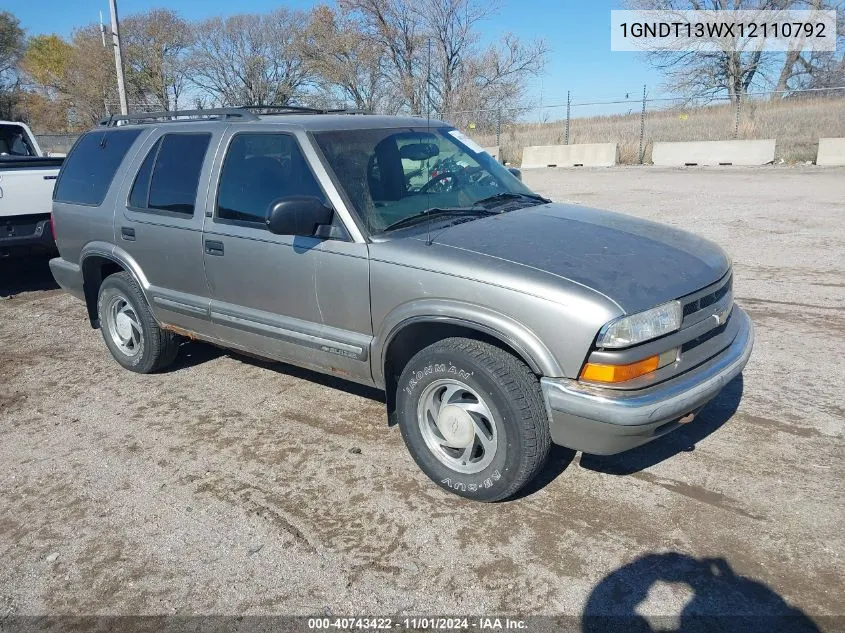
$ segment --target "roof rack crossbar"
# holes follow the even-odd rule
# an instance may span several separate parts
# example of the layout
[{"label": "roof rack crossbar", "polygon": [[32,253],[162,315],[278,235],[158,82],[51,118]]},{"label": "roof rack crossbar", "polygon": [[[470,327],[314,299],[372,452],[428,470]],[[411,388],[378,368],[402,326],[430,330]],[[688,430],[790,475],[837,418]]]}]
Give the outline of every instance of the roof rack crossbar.
[{"label": "roof rack crossbar", "polygon": [[303,106],[285,105],[245,105],[238,108],[247,111],[259,110],[260,111],[268,111],[268,113],[283,113],[287,112],[294,113],[308,113],[321,114],[329,112],[328,110]]},{"label": "roof rack crossbar", "polygon": [[239,108],[251,112],[255,110],[264,111],[261,113],[270,115],[279,114],[339,114],[343,113],[350,114],[370,114],[367,111],[347,108],[334,108],[330,109],[288,105],[246,105]]},{"label": "roof rack crossbar", "polygon": [[161,120],[173,122],[183,122],[186,117],[190,120],[226,120],[230,119],[253,120],[259,120],[258,116],[244,108],[215,108],[211,109],[146,112],[139,112],[122,115],[111,115],[100,120],[100,126],[112,127],[117,126],[122,122],[151,123]]}]

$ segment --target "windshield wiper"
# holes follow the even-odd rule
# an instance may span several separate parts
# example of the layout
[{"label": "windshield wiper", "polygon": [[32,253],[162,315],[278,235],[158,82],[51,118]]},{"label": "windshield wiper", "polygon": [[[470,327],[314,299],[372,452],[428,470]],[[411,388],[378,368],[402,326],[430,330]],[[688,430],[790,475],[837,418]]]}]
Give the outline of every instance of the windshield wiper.
[{"label": "windshield wiper", "polygon": [[481,199],[475,202],[475,205],[495,205],[502,202],[506,202],[521,199],[526,199],[542,203],[549,203],[551,200],[536,194],[509,192],[503,192]]},{"label": "windshield wiper", "polygon": [[407,217],[401,219],[385,227],[382,231],[389,231],[410,226],[432,217],[452,215],[461,216],[482,216],[495,215],[496,213],[482,207],[463,207],[445,208],[433,207]]}]

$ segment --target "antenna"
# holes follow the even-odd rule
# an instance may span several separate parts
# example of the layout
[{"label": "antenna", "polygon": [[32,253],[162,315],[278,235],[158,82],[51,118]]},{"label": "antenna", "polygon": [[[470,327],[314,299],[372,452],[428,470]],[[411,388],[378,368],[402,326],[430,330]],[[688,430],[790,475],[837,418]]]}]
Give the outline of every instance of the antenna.
[{"label": "antenna", "polygon": [[[427,56],[426,79],[426,114],[427,121],[426,128],[429,135],[431,132],[431,92],[430,88],[431,78],[431,37],[429,36],[427,40]],[[427,221],[427,234],[426,245],[430,246],[432,244],[431,227],[431,215]],[[430,210],[430,189],[426,191],[427,199],[427,205]]]}]

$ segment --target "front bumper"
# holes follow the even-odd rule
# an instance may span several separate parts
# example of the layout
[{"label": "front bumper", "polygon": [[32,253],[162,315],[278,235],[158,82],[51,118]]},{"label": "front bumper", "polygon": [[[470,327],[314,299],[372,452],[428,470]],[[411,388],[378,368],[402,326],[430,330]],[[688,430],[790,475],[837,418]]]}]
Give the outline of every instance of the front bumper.
[{"label": "front bumper", "polygon": [[718,394],[724,386],[740,373],[747,363],[753,346],[754,332],[750,318],[738,306],[734,306],[731,317],[736,324],[737,332],[730,345],[714,357],[685,373],[649,388],[633,391],[608,390],[582,384],[575,380],[554,378],[541,378],[541,385],[550,418],[551,437],[554,443],[588,453],[603,455],[615,454],[638,446],[657,438],[681,426],[680,420],[691,413],[695,413]]}]

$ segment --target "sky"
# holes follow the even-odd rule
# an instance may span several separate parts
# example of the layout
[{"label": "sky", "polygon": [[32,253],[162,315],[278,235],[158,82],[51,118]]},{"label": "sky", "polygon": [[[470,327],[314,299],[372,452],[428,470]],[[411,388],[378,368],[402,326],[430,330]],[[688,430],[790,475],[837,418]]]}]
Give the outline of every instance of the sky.
[{"label": "sky", "polygon": [[[545,75],[531,84],[528,101],[546,106],[566,103],[567,91],[571,91],[573,103],[641,98],[644,84],[650,97],[661,96],[661,76],[649,66],[641,53],[610,52],[610,10],[622,8],[619,0],[499,0],[499,13],[480,24],[483,41],[492,41],[508,30],[525,39],[544,38],[551,48]],[[29,35],[52,32],[67,37],[75,27],[98,21],[100,10],[108,22],[108,0],[1,0],[0,7],[15,14]],[[123,16],[163,6],[176,10],[185,18],[190,20],[235,13],[266,11],[283,5],[289,8],[308,9],[316,3],[311,0],[292,0],[282,3],[269,0],[118,0],[119,15]],[[624,112],[639,109],[635,103],[598,108],[610,112]],[[551,118],[560,118],[560,109],[542,110],[551,114]],[[598,113],[596,106],[584,106],[591,114]]]}]

